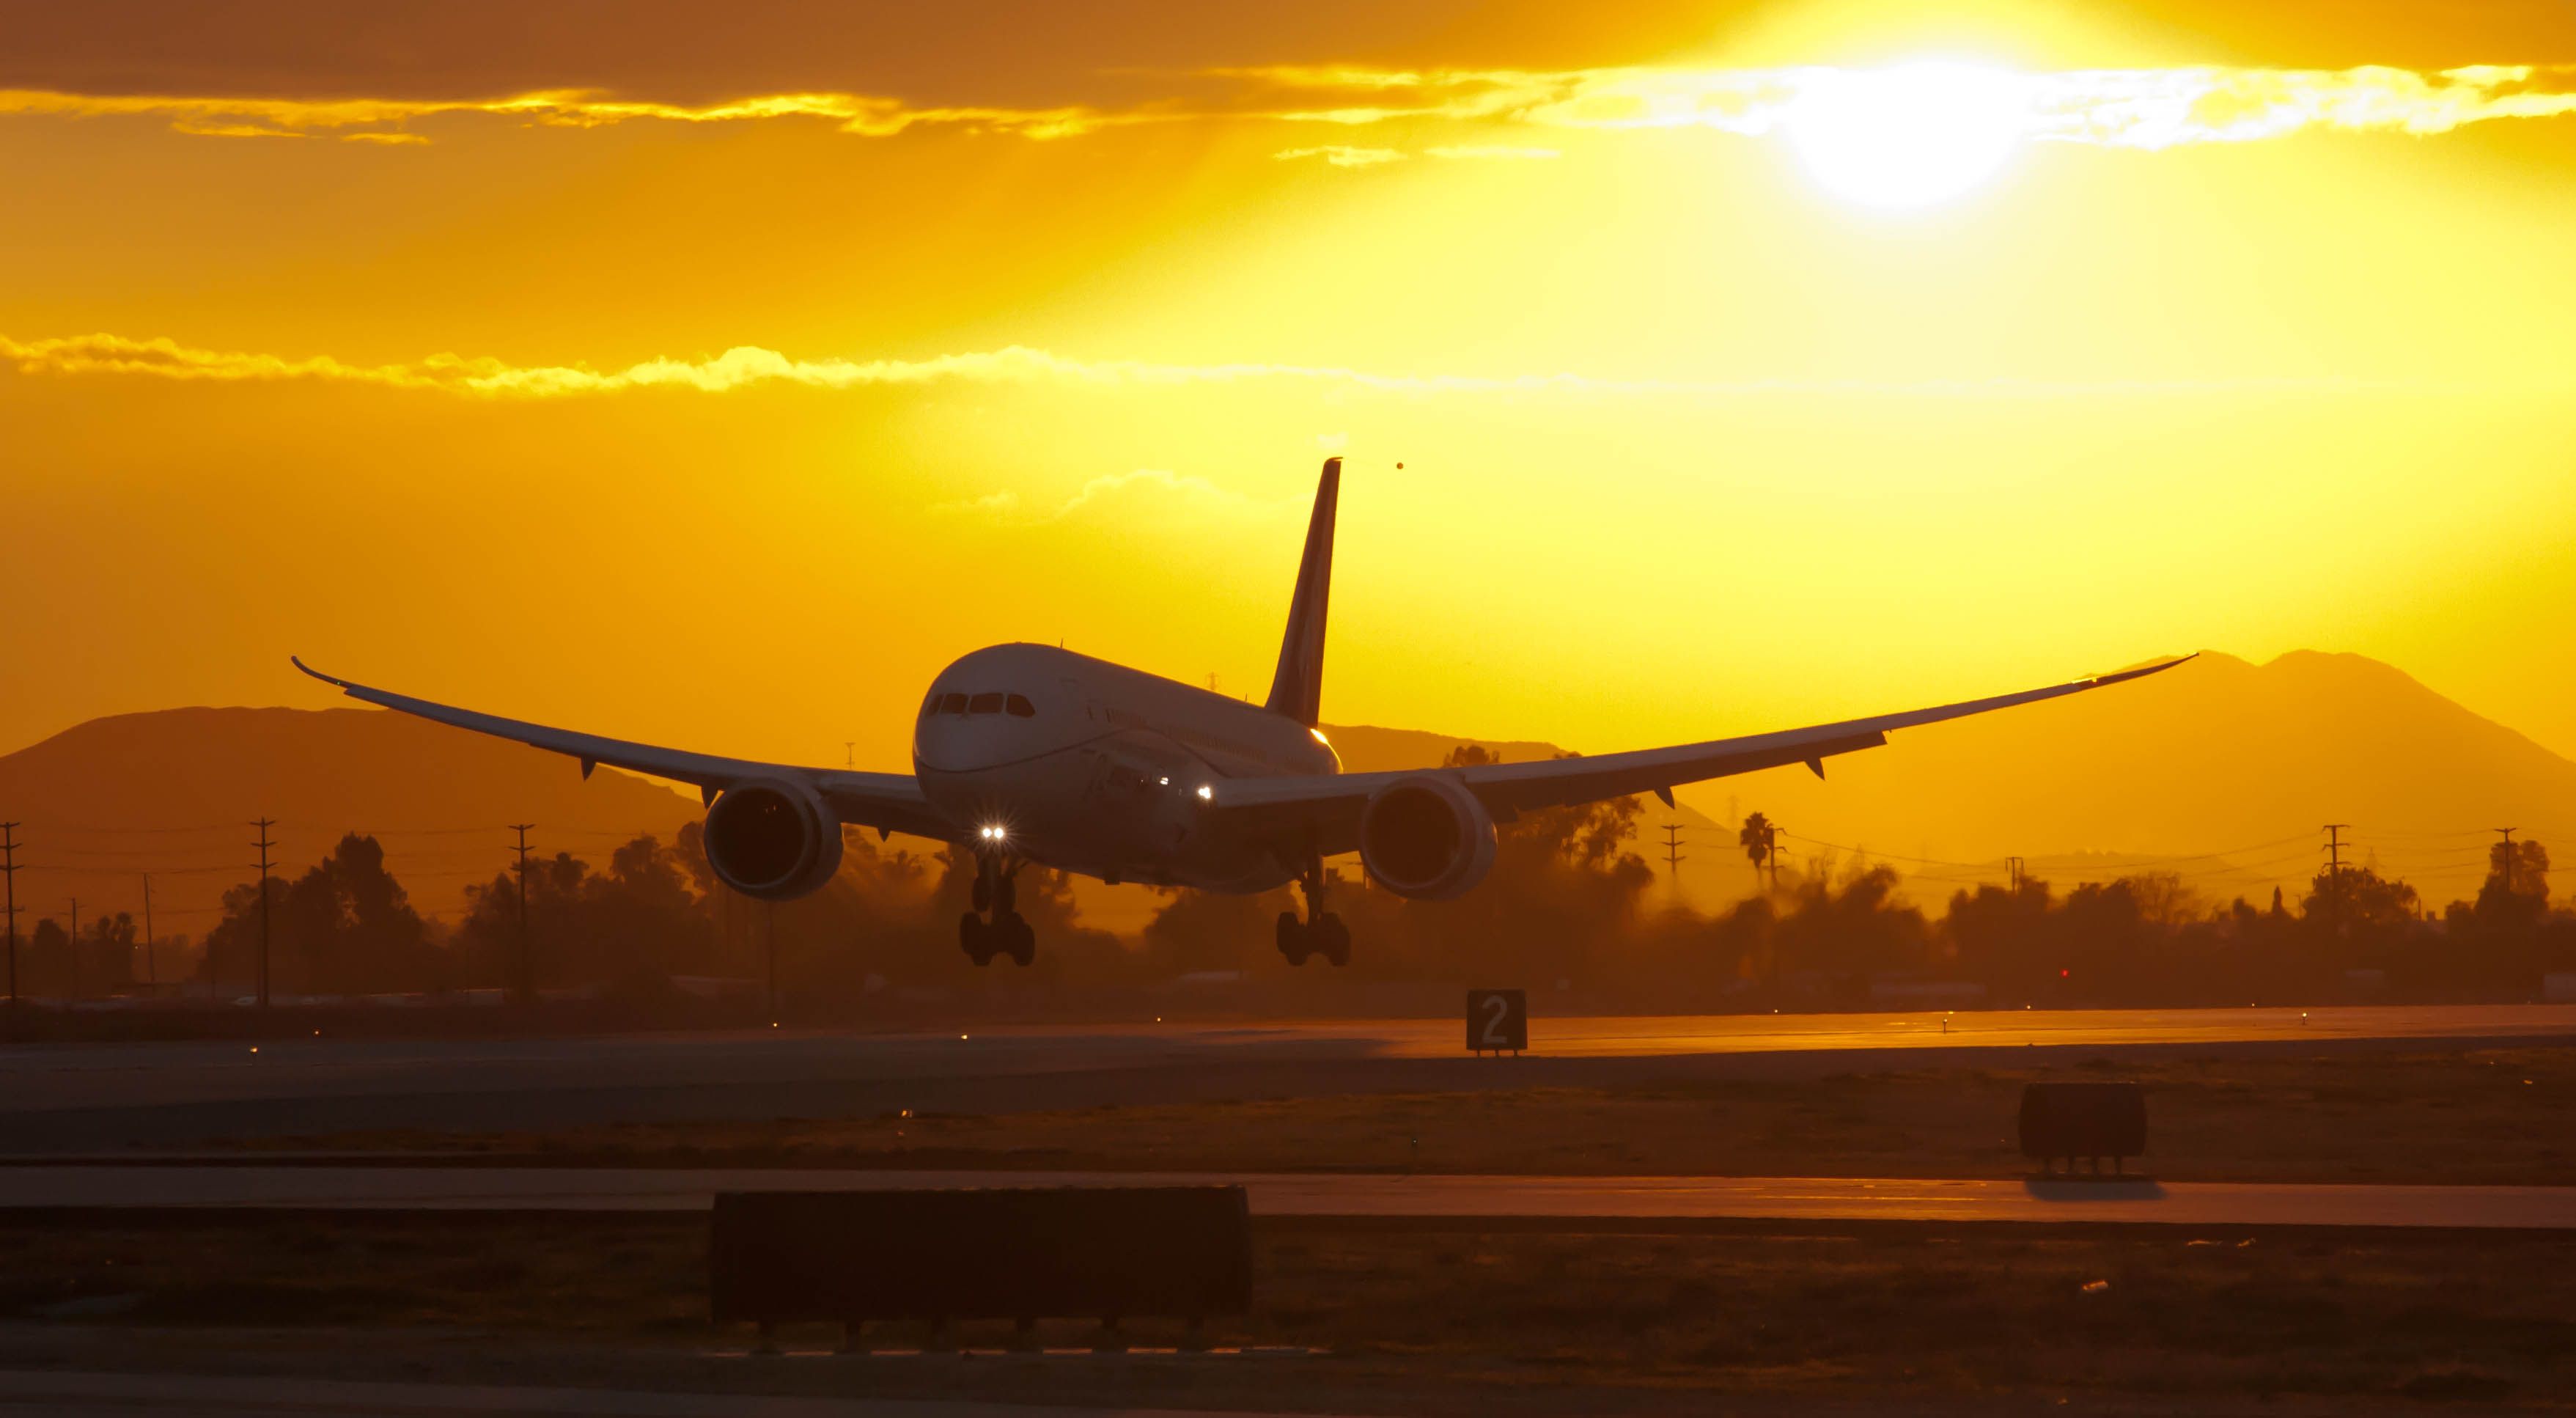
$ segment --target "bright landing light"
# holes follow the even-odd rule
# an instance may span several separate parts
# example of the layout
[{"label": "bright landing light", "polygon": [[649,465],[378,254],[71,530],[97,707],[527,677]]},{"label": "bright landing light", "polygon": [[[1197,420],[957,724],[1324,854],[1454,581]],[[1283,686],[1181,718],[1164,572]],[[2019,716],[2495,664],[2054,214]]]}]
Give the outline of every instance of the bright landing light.
[{"label": "bright landing light", "polygon": [[2006,71],[1952,62],[1918,62],[1880,70],[1822,71],[1805,82],[1782,118],[1788,138],[1809,171],[1823,187],[1848,200],[1883,208],[1917,207],[1955,196],[1998,172],[2025,131],[2029,104],[2023,79]]}]

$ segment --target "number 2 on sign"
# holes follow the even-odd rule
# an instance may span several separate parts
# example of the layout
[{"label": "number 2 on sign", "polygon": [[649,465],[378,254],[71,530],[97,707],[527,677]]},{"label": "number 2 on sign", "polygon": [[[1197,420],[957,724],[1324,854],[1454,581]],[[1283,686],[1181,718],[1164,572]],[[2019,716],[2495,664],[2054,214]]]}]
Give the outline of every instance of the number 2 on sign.
[{"label": "number 2 on sign", "polygon": [[1499,993],[1486,996],[1484,1002],[1486,1017],[1480,1038],[1483,1047],[1498,1050],[1510,1048],[1508,1037],[1503,1031],[1503,1025],[1509,1014],[1510,1007],[1508,998]]}]

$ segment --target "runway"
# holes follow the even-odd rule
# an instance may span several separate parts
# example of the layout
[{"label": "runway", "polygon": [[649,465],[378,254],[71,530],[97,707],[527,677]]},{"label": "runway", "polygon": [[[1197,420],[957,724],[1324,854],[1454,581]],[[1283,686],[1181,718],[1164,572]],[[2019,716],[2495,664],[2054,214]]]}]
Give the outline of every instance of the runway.
[{"label": "runway", "polygon": [[1795,1078],[1923,1064],[1932,1050],[1964,1064],[2055,1062],[2118,1053],[2182,1050],[2211,1053],[2381,1048],[2396,1040],[2451,1047],[2480,1043],[2576,1044],[2576,1006],[2409,1007],[2285,1010],[1995,1012],[1549,1019],[1540,1001],[1529,1056],[1507,1059],[1466,1057],[1463,1019],[1014,1027],[884,1033],[798,1031],[517,1040],[402,1041],[308,1038],[242,1042],[24,1045],[0,1048],[0,1151],[19,1154],[183,1147],[235,1136],[318,1135],[347,1130],[551,1128],[602,1122],[863,1115],[904,1107],[983,1112],[1252,1098],[1545,1086],[1604,1086],[1643,1080],[1739,1077]]},{"label": "runway", "polygon": [[0,1415],[16,1418],[123,1413],[201,1418],[216,1414],[291,1412],[321,1418],[413,1418],[426,1414],[516,1415],[522,1418],[907,1418],[1263,1418],[1248,1413],[1018,1404],[988,1401],[881,1398],[847,1399],[726,1393],[643,1392],[582,1388],[356,1381],[274,1376],[0,1370]]},{"label": "runway", "polygon": [[718,1191],[862,1191],[923,1188],[1233,1184],[1245,1186],[1253,1213],[1271,1217],[1974,1222],[2576,1230],[2576,1187],[2162,1183],[2145,1179],[1891,1179],[929,1171],[868,1170],[188,1165],[30,1165],[0,1167],[0,1209],[168,1207],[687,1212],[707,1210]]}]

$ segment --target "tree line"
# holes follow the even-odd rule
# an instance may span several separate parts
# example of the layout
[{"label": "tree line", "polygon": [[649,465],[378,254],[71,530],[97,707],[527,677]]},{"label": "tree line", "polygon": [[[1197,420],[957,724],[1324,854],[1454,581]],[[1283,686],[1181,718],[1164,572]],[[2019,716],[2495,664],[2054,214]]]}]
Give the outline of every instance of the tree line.
[{"label": "tree line", "polygon": [[[1762,891],[1710,915],[1663,900],[1634,844],[1642,805],[1624,800],[1531,812],[1499,827],[1496,865],[1483,885],[1452,902],[1405,901],[1348,872],[1331,899],[1357,941],[1351,966],[1289,968],[1272,947],[1272,918],[1297,905],[1286,890],[1249,898],[1169,891],[1139,939],[1123,939],[1082,922],[1067,877],[1039,867],[1021,871],[1017,904],[1043,942],[1035,967],[976,970],[955,947],[975,862],[962,846],[921,850],[850,832],[840,874],[814,896],[773,905],[737,897],[715,881],[694,823],[668,841],[639,835],[597,863],[563,852],[469,888],[463,918],[441,926],[418,914],[374,838],[351,833],[308,870],[265,883],[270,991],[285,998],[523,988],[662,998],[703,979],[743,993],[774,977],[802,1015],[891,994],[1007,991],[1023,1003],[1069,1005],[1182,983],[1328,1007],[1380,986],[1519,985],[1605,1007],[1659,1011],[1872,1006],[1971,996],[1990,1006],[2295,1003],[2341,999],[2525,999],[2549,971],[2576,970],[2576,917],[2551,907],[2547,848],[2533,841],[2497,845],[2478,896],[2429,913],[2411,885],[2358,865],[2319,873],[2295,899],[2206,901],[2174,873],[2142,872],[2061,889],[2037,878],[1958,891],[1937,919],[1907,897],[1893,868],[1858,858],[1782,866],[1758,812],[1738,837],[1771,878]],[[112,994],[134,987],[135,925],[123,914],[84,923],[77,949],[63,926],[42,920],[21,955],[21,990],[29,995]],[[262,885],[232,889],[195,965],[198,988],[226,999],[255,993],[259,967]],[[1451,764],[1480,761],[1470,745]]]}]

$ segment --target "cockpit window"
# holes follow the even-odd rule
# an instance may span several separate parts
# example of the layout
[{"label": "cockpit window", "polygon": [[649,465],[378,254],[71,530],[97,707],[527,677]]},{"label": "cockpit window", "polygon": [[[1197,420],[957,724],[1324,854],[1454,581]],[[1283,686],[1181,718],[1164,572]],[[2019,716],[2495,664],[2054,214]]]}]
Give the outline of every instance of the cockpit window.
[{"label": "cockpit window", "polygon": [[944,695],[941,699],[939,705],[940,712],[954,714],[963,714],[967,712],[968,696],[961,692],[952,692]]},{"label": "cockpit window", "polygon": [[1012,693],[1007,696],[1006,703],[1007,712],[1012,716],[1024,718],[1034,717],[1036,713],[1034,705],[1023,695]]},{"label": "cockpit window", "polygon": [[975,694],[966,704],[966,712],[971,715],[989,714],[1001,712],[1003,708],[1004,695],[998,691]]}]

